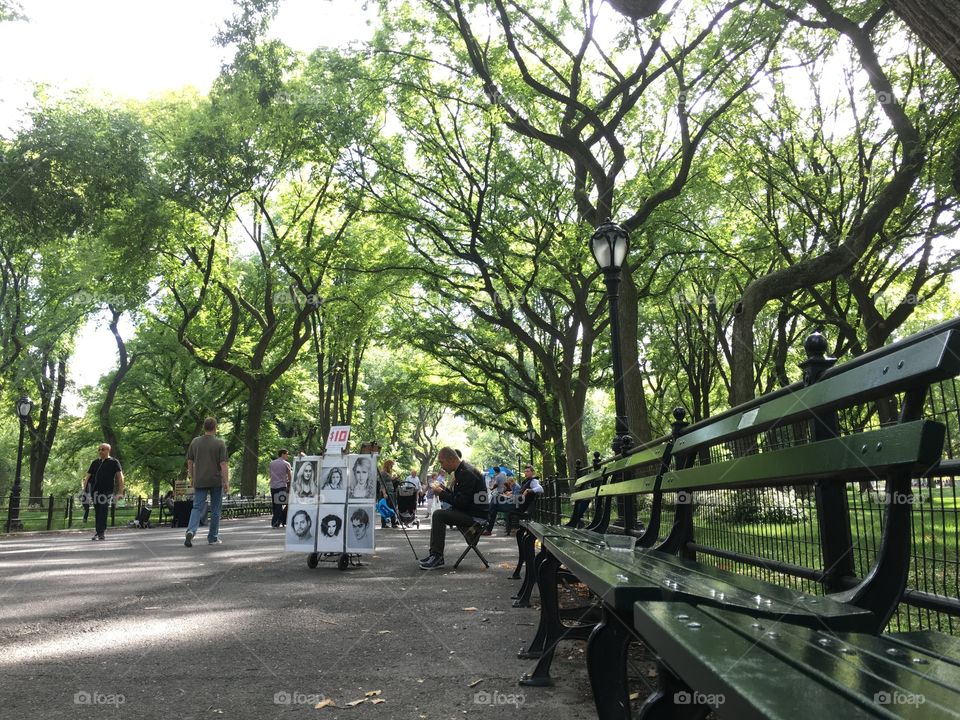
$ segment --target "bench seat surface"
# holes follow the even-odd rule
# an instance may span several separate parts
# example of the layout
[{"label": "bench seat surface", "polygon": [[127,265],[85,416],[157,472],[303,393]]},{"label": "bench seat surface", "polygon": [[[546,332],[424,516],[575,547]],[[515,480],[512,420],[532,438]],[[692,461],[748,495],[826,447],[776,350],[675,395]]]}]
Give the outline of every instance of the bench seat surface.
[{"label": "bench seat surface", "polygon": [[624,551],[600,548],[595,534],[593,539],[543,537],[545,548],[607,604],[619,612],[630,613],[634,602],[641,600],[678,600],[734,608],[815,628],[826,627],[847,630],[867,630],[875,626],[875,618],[870,612],[820,596],[815,596],[653,550]]},{"label": "bench seat surface", "polygon": [[807,715],[842,718],[960,718],[960,670],[955,663],[941,660],[937,654],[906,647],[893,637],[859,633],[841,633],[800,627],[722,609],[679,602],[639,602],[634,605],[634,627],[641,638],[655,648],[658,655],[689,686],[706,695],[723,696],[720,712],[723,717],[777,719],[790,719]]}]

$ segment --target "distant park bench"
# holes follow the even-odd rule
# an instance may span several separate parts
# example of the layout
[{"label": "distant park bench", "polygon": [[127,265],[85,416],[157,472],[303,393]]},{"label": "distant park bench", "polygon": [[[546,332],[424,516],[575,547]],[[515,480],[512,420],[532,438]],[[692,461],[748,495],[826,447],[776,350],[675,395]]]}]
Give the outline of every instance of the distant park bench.
[{"label": "distant park bench", "polygon": [[[272,513],[272,499],[268,496],[256,496],[252,498],[232,498],[223,500],[221,518],[223,519],[254,516]],[[186,527],[192,507],[192,498],[188,499],[175,501],[173,514],[161,503],[158,523],[168,522],[182,527]]]},{"label": "distant park bench", "polygon": [[[594,517],[588,528],[525,521],[522,547],[529,578],[534,576],[541,600],[540,625],[525,656],[540,657],[535,669],[520,680],[523,685],[551,684],[549,670],[558,641],[587,638],[587,666],[600,718],[631,717],[626,672],[628,643],[639,638],[659,659],[659,687],[643,704],[643,717],[703,718],[715,706],[720,717],[789,718],[804,710],[856,717],[960,717],[960,651],[954,638],[934,632],[881,635],[903,599],[913,559],[927,535],[912,529],[915,479],[937,475],[944,444],[946,424],[925,418],[931,385],[956,377],[960,369],[960,323],[948,323],[832,368],[822,336],[807,338],[805,380],[685,428],[679,412],[672,433],[623,458],[598,464],[578,480],[570,500],[590,500]],[[560,611],[557,588],[566,573],[586,585],[594,600],[590,608]],[[940,585],[936,593],[913,590],[912,601],[960,616],[957,588]],[[877,479],[887,482],[876,513],[865,508]],[[956,429],[957,397],[943,418]],[[646,527],[635,522],[638,507],[645,507]],[[879,514],[879,542],[869,526]],[[610,523],[615,502],[621,528]],[[531,559],[532,544],[539,539],[542,551]]]}]

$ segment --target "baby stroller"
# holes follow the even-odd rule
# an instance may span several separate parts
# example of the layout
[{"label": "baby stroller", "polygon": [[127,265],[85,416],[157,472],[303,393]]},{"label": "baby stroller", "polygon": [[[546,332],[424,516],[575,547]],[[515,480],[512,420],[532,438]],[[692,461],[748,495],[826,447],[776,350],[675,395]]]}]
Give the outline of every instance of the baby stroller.
[{"label": "baby stroller", "polygon": [[397,510],[399,521],[406,529],[412,525],[419,529],[419,521],[416,514],[416,511],[420,489],[419,483],[415,484],[411,482],[402,482],[397,489]]}]

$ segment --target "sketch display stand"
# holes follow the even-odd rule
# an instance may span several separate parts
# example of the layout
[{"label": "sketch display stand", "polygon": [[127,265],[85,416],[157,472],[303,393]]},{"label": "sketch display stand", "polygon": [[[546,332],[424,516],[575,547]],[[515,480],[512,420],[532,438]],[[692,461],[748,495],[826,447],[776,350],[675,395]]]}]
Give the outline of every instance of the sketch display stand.
[{"label": "sketch display stand", "polygon": [[309,568],[313,569],[317,568],[320,562],[336,562],[339,570],[344,571],[350,566],[361,567],[360,555],[353,553],[310,553],[307,558],[307,564]]},{"label": "sketch display stand", "polygon": [[347,455],[339,448],[322,456],[304,456],[295,460],[293,472],[294,477],[289,500],[287,531],[285,542],[285,551],[307,553],[307,567],[314,570],[322,562],[335,563],[340,570],[362,566],[361,555],[374,553],[374,500],[376,485],[377,454],[373,453]]}]

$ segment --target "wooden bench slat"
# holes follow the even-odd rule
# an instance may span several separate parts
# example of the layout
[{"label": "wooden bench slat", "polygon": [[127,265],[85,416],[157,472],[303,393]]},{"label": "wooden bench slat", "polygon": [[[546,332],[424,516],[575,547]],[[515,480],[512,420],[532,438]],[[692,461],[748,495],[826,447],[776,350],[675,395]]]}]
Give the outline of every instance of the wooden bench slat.
[{"label": "wooden bench slat", "polygon": [[614,483],[610,483],[601,487],[598,494],[602,497],[647,493],[653,492],[658,476],[654,475]]},{"label": "wooden bench slat", "polygon": [[787,483],[842,475],[845,482],[865,477],[873,477],[883,468],[904,465],[926,470],[939,460],[945,430],[943,424],[927,420],[919,420],[851,435],[746,456],[727,461],[668,471],[664,477],[664,489],[685,489],[762,483],[768,481]]},{"label": "wooden bench slat", "polygon": [[579,477],[575,480],[574,485],[576,488],[603,478],[603,471],[602,470],[594,470],[586,474]]},{"label": "wooden bench slat", "polygon": [[913,380],[922,384],[952,377],[960,373],[960,332],[948,331],[845,371],[842,365],[811,386],[802,388],[726,417],[702,423],[703,427],[693,426],[675,441],[673,452],[678,455],[708,443],[714,443],[723,438],[763,431],[775,425],[786,425],[795,420],[810,415],[813,409],[824,410],[839,407],[845,403],[864,402],[890,394],[896,388],[903,388]]},{"label": "wooden bench slat", "polygon": [[859,633],[829,633],[750,617],[742,613],[678,602],[639,602],[634,605],[634,625],[639,635],[657,650],[659,657],[688,684],[704,694],[722,695],[721,715],[726,717],[788,720],[808,712],[827,711],[832,718],[960,718],[960,669],[922,652],[895,652],[900,645],[885,638]]},{"label": "wooden bench slat", "polygon": [[960,661],[957,657],[960,644],[958,638],[934,631],[926,630],[909,632],[893,633],[884,636],[892,641],[900,644],[906,649],[929,654],[937,657],[944,662],[960,666]]},{"label": "wooden bench slat", "polygon": [[603,468],[604,473],[608,475],[637,467],[642,465],[661,461],[663,457],[666,446],[666,439],[660,443],[644,449],[634,452],[623,458],[608,462]]},{"label": "wooden bench slat", "polygon": [[866,629],[875,622],[873,616],[867,611],[823,597],[816,597],[710,566],[688,561],[657,551],[614,551],[601,549],[596,540],[548,536],[543,537],[545,547],[607,604],[617,610],[629,613],[634,602],[641,600],[665,599],[686,600],[737,608],[813,627],[830,627],[838,629]]}]

